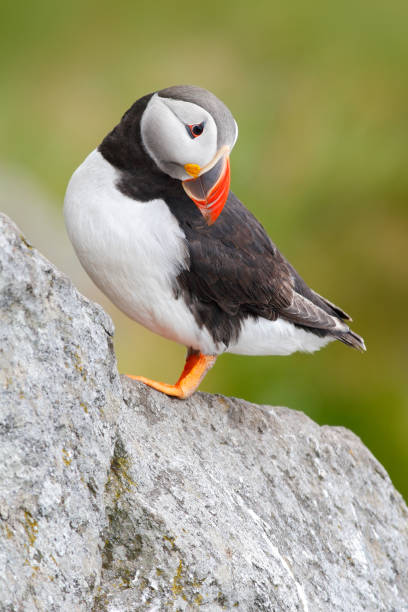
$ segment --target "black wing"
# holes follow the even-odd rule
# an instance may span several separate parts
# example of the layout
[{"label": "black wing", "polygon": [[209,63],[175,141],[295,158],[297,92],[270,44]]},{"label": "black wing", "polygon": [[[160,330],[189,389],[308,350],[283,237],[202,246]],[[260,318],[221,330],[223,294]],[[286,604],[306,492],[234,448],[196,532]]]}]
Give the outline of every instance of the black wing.
[{"label": "black wing", "polygon": [[190,257],[190,267],[179,275],[178,283],[199,324],[207,327],[216,341],[228,343],[237,337],[243,319],[249,316],[258,316],[273,320],[281,317],[320,335],[332,334],[339,337],[349,332],[349,327],[341,320],[350,318],[339,308],[310,289],[269,238],[262,226],[234,195],[230,192],[228,200],[220,216],[214,225],[208,227],[199,213],[192,210],[177,217],[187,237]]}]

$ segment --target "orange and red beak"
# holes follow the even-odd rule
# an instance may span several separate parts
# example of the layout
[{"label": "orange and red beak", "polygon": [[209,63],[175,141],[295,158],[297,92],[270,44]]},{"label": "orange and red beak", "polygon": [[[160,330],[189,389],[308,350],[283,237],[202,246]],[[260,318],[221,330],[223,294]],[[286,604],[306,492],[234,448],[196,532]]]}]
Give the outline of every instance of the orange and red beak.
[{"label": "orange and red beak", "polygon": [[190,198],[197,206],[204,217],[208,225],[212,225],[216,220],[220,214],[225,204],[229,193],[230,179],[229,151],[228,147],[222,147],[217,154],[211,163],[202,168],[194,164],[185,164],[184,169],[195,178],[185,180],[182,183],[185,191]]}]

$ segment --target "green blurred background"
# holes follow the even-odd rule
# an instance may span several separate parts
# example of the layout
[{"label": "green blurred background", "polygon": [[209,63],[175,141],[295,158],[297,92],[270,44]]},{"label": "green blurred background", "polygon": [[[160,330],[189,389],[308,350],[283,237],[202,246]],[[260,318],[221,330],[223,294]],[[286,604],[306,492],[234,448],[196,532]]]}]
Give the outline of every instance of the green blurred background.
[{"label": "green blurred background", "polygon": [[[203,390],[243,397],[254,402],[283,405],[301,410],[320,423],[343,425],[357,433],[388,470],[397,488],[408,498],[407,303],[408,172],[407,167],[408,105],[408,4],[406,0],[253,2],[105,2],[53,1],[1,3],[0,36],[1,93],[0,98],[0,156],[2,200],[27,234],[34,233],[36,245],[50,255],[58,263],[58,246],[62,245],[61,210],[65,188],[70,175],[138,96],[173,84],[192,83],[212,90],[229,106],[239,123],[240,135],[231,159],[233,190],[260,219],[276,243],[311,286],[353,314],[355,330],[364,336],[369,351],[364,356],[338,343],[313,356],[261,357],[223,356],[201,386]],[[72,250],[64,266],[87,296],[102,302],[116,323],[115,343],[120,370],[173,382],[184,364],[184,349],[154,335],[122,316],[81,274]],[[49,209],[39,212],[45,201]]]}]

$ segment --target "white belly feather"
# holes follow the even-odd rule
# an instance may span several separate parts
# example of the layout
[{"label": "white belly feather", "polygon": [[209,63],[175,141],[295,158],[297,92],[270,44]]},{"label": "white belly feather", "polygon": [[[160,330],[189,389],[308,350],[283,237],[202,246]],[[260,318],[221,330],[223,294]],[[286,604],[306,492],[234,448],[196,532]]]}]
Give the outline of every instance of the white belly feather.
[{"label": "white belly feather", "polygon": [[98,287],[111,299],[113,303],[130,317],[154,332],[174,341],[208,354],[216,354],[224,352],[252,355],[286,355],[298,350],[312,352],[327,344],[330,340],[326,338],[320,338],[280,319],[274,322],[263,319],[255,320],[251,318],[244,321],[238,341],[227,348],[224,344],[215,344],[206,327],[200,329],[182,297],[176,299],[173,291],[176,277],[183,268],[188,267],[188,252],[184,233],[164,201],[159,199],[141,203],[122,194],[115,186],[120,177],[118,171],[95,149],[73,174],[67,189],[64,205],[64,215],[69,236],[83,266]]},{"label": "white belly feather", "polygon": [[289,355],[297,351],[310,353],[316,351],[325,346],[335,338],[331,337],[321,337],[297,327],[291,323],[282,319],[271,321],[263,318],[253,319],[252,317],[247,319],[243,322],[240,334],[237,342],[233,343],[228,347],[226,352],[248,355]]},{"label": "white belly feather", "polygon": [[111,299],[113,303],[130,317],[154,332],[172,340],[207,353],[217,353],[225,350],[225,345],[216,347],[207,329],[199,328],[182,298],[176,299],[173,292],[175,278],[188,261],[185,234],[163,200],[157,200],[141,203],[122,194],[114,185],[120,178],[116,169],[95,149],[73,174],[67,189],[64,205],[64,215],[69,236],[83,266],[98,287]]}]

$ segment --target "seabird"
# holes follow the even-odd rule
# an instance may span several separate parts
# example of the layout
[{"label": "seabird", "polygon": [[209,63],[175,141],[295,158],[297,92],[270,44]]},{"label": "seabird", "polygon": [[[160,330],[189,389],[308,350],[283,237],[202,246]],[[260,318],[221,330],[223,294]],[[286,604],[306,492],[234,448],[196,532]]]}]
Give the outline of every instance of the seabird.
[{"label": "seabird", "polygon": [[348,328],[349,314],[309,288],[267,235],[261,224],[230,190],[230,171],[229,156],[237,140],[238,127],[230,111],[213,93],[195,86],[174,86],[146,95],[135,102],[117,125],[74,172],[66,192],[64,210],[67,231],[82,265],[99,288],[127,315],[152,331],[187,347],[186,364],[178,382],[172,385],[137,376],[132,377],[168,395],[186,399],[194,392],[219,355],[226,352],[248,355],[288,355],[296,351],[314,352],[335,339],[360,350],[365,350],[364,340]]}]

